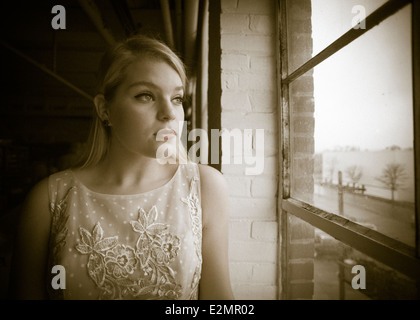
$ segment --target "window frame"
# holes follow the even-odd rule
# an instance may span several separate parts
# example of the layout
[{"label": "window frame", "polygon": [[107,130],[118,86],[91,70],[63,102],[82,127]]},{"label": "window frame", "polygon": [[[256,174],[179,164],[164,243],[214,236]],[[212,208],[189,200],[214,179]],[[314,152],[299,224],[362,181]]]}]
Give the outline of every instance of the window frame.
[{"label": "window frame", "polygon": [[[287,19],[286,0],[276,1],[278,35],[277,39],[278,61],[279,119],[279,146],[281,151],[279,158],[279,171],[280,175],[279,190],[280,256],[280,269],[282,273],[280,277],[280,285],[284,290],[287,285],[287,262],[288,214],[293,215],[330,235],[338,240],[420,282],[420,139],[416,138],[420,136],[420,45],[416,39],[420,39],[420,1],[408,0],[390,0],[366,17],[366,29],[351,29],[305,63],[289,74],[288,70]],[[412,50],[413,82],[413,120],[414,124],[415,220],[415,244],[414,248],[371,229],[351,221],[341,216],[323,210],[291,197],[291,143],[289,87],[291,83],[364,34],[409,4],[412,4]]]}]

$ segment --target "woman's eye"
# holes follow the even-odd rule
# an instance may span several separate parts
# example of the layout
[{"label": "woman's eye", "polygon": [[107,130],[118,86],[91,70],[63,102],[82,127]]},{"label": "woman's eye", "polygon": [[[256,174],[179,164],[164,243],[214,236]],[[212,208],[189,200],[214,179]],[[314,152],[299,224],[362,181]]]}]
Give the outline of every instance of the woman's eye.
[{"label": "woman's eye", "polygon": [[136,95],[135,98],[140,101],[143,102],[149,102],[153,100],[153,96],[150,94],[146,93],[143,93]]},{"label": "woman's eye", "polygon": [[184,100],[184,98],[182,97],[176,97],[172,100],[177,104],[183,104]]}]

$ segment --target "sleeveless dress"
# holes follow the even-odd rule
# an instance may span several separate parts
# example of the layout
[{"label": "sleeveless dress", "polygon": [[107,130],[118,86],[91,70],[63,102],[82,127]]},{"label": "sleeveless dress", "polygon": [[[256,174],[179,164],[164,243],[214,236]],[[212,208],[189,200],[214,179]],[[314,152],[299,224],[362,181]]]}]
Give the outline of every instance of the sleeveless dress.
[{"label": "sleeveless dress", "polygon": [[[50,299],[198,299],[198,286],[201,275],[202,257],[201,247],[202,239],[202,226],[199,171],[196,163],[180,164],[171,180],[163,186],[144,193],[132,195],[112,195],[97,193],[90,190],[78,180],[70,169],[53,174],[49,178],[50,212],[52,216],[47,276],[49,280],[47,288]],[[52,268],[57,265],[65,268],[65,284],[56,279],[61,273]]]}]

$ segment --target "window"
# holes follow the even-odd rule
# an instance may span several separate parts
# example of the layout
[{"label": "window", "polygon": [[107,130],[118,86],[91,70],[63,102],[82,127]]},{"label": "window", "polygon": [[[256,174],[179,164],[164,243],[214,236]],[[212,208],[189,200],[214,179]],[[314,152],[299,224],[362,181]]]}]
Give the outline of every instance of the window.
[{"label": "window", "polygon": [[[413,290],[420,281],[419,208],[419,167],[419,142],[417,138],[420,124],[419,92],[418,88],[420,80],[418,41],[412,41],[419,38],[419,1],[399,0],[279,0],[279,22],[280,88],[282,159],[281,199],[282,283],[284,298],[326,298],[325,293],[321,294],[323,268],[333,268],[341,278],[336,280],[341,291],[337,298],[419,298],[420,292]],[[345,295],[343,280],[348,261],[365,268],[369,288]],[[395,284],[394,294],[380,288],[385,284],[378,274]],[[333,252],[327,256],[335,261],[332,265],[325,262],[322,254],[325,250]]]}]

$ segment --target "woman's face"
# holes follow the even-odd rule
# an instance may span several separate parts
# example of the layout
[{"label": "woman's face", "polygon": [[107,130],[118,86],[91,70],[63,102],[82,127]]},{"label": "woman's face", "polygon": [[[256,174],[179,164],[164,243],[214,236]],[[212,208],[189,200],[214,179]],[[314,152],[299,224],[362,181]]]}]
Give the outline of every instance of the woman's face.
[{"label": "woman's face", "polygon": [[184,94],[183,82],[177,72],[165,62],[150,58],[142,58],[128,66],[124,80],[117,89],[109,105],[109,120],[111,124],[111,149],[115,143],[128,153],[141,154],[155,159],[158,147],[164,143],[169,143],[175,146],[181,134],[180,127],[184,120],[183,100]]}]

